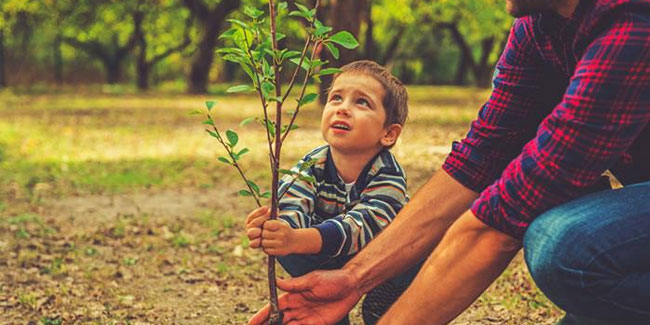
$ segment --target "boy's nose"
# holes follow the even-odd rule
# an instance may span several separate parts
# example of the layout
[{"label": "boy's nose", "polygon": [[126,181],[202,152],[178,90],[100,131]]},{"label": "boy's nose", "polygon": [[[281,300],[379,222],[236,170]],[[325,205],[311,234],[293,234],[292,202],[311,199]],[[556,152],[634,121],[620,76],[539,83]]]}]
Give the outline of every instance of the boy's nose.
[{"label": "boy's nose", "polygon": [[349,116],[349,112],[350,113],[348,108],[347,105],[341,105],[337,108],[336,113],[338,115],[340,115]]}]

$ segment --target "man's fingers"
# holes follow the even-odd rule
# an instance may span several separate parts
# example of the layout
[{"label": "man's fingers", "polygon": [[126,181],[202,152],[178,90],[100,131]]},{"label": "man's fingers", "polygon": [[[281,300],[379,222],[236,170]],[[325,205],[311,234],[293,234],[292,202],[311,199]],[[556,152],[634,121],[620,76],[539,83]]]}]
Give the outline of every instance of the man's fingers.
[{"label": "man's fingers", "polygon": [[271,305],[267,304],[254,315],[250,318],[248,324],[251,325],[259,325],[266,324],[268,321],[269,316],[270,312],[270,306]]},{"label": "man's fingers", "polygon": [[298,292],[312,289],[314,283],[313,281],[313,277],[312,273],[308,273],[308,274],[298,277],[286,280],[279,278],[277,280],[277,286],[281,289],[288,292]]}]

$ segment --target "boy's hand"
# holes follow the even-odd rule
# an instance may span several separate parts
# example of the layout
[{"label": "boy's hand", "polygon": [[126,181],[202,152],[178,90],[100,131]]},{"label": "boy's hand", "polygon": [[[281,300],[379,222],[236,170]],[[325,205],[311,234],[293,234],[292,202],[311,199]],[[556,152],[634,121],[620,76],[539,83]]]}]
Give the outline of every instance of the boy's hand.
[{"label": "boy's hand", "polygon": [[286,223],[279,220],[269,220],[264,222],[263,227],[261,245],[265,253],[269,255],[280,256],[288,255],[297,252],[295,246],[297,241],[295,237],[295,230]]},{"label": "boy's hand", "polygon": [[245,226],[247,235],[249,239],[249,246],[252,248],[257,248],[261,247],[262,236],[262,226],[266,220],[270,219],[270,208],[266,206],[263,206],[253,211],[247,216]]}]

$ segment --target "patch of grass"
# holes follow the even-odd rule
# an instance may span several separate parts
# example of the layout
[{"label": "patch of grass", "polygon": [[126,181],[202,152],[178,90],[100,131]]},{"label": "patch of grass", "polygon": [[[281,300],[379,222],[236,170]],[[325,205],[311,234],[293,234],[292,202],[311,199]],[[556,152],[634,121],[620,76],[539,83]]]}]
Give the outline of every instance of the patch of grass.
[{"label": "patch of grass", "polygon": [[63,320],[59,317],[52,318],[48,317],[42,317],[40,321],[42,325],[59,325],[63,324]]},{"label": "patch of grass", "polygon": [[176,247],[180,248],[189,246],[191,242],[189,238],[183,234],[181,233],[178,234],[172,238],[172,244],[175,248]]}]

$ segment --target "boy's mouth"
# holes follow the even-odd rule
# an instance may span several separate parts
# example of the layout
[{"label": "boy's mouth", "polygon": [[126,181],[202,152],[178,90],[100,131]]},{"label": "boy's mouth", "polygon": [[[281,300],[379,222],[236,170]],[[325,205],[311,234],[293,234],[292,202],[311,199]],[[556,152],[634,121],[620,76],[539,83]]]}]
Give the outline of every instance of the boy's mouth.
[{"label": "boy's mouth", "polygon": [[334,121],[336,122],[332,123],[331,128],[348,131],[351,130],[351,126],[346,122],[340,121]]}]

